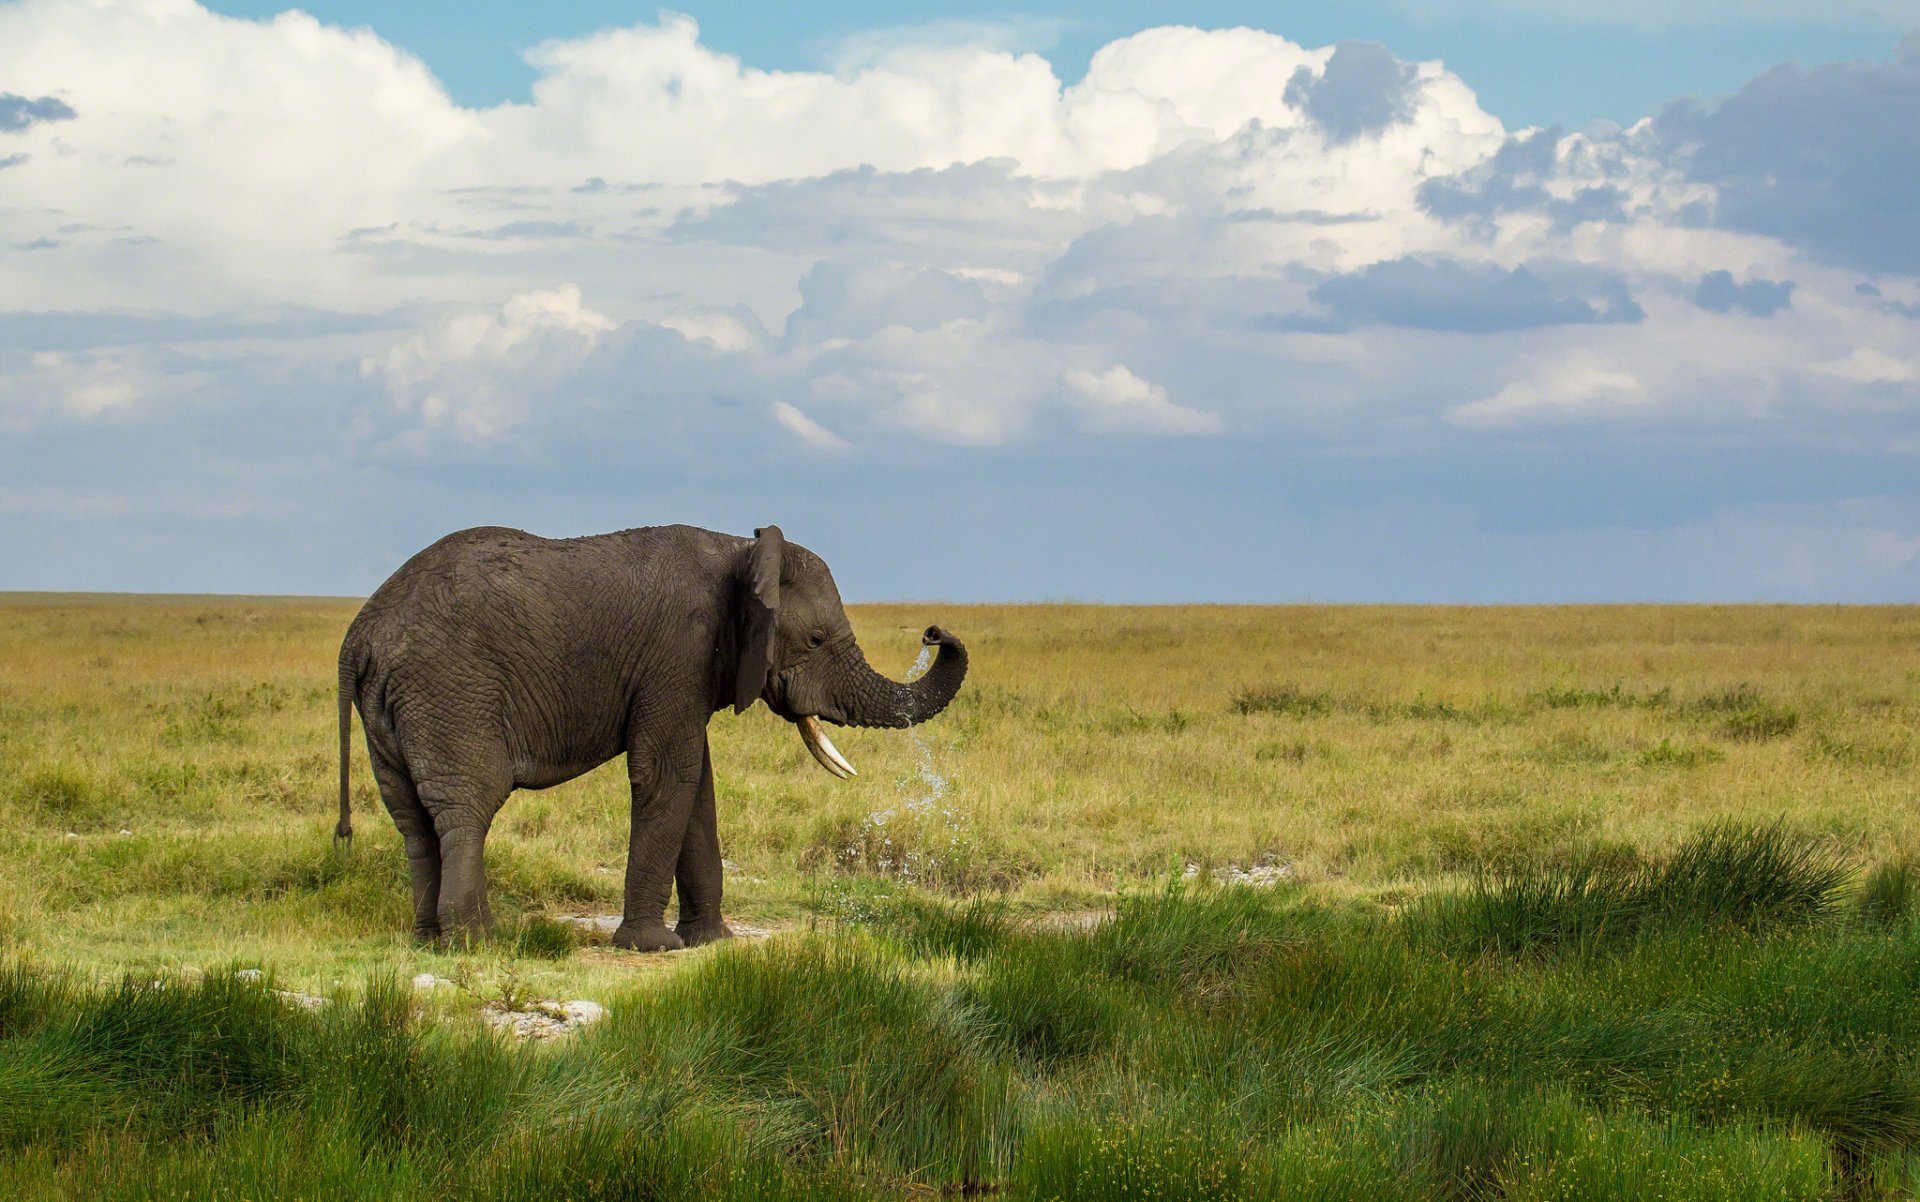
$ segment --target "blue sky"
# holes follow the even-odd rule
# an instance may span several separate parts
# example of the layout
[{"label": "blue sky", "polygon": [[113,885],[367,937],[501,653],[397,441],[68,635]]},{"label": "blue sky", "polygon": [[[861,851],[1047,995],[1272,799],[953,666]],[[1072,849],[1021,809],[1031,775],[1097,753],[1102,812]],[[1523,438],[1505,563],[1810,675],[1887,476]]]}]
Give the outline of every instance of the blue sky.
[{"label": "blue sky", "polygon": [[1920,593],[1920,39],[1916,0],[1830,10],[1803,0],[1695,3],[1680,17],[1647,0],[1406,0],[1364,5],[792,6],[317,4],[304,9],[184,0],[0,0],[0,588],[360,593],[446,530],[494,522],[560,535],[679,520],[739,532],[773,521],[827,557],[851,599],[1168,601],[1914,601]]},{"label": "blue sky", "polygon": [[[697,18],[706,44],[761,68],[813,69],[831,61],[847,40],[875,32],[961,22],[1002,27],[1014,44],[1043,53],[1067,82],[1081,78],[1095,50],[1115,39],[1156,25],[1249,26],[1269,30],[1310,46],[1347,39],[1384,43],[1405,59],[1440,59],[1474,86],[1486,108],[1512,125],[1584,125],[1597,119],[1629,124],[1675,96],[1730,93],[1763,69],[1785,61],[1811,62],[1882,56],[1903,29],[1898,9],[1877,14],[1872,5],[1804,5],[1754,16],[1729,7],[1644,17],[1630,4],[1619,6],[1374,3],[1327,4],[1226,1],[1199,6],[1148,0],[1108,0],[1019,8],[999,4],[859,2],[800,4],[731,0],[727,3],[665,6]],[[366,0],[328,0],[301,6],[329,23],[367,26],[423,58],[459,102],[475,106],[525,99],[536,74],[520,52],[543,41],[656,18],[662,6],[590,0],[535,6],[514,0],[415,0],[403,6]],[[208,6],[218,12],[255,18],[272,16],[286,7],[270,0],[228,0]]]}]

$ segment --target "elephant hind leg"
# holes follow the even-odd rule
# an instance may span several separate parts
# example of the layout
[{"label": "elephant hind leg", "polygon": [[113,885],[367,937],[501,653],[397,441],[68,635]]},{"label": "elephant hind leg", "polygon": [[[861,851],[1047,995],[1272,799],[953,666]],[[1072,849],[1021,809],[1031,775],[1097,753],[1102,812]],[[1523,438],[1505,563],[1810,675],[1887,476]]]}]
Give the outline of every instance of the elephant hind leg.
[{"label": "elephant hind leg", "polygon": [[493,924],[484,859],[484,844],[493,818],[512,789],[510,772],[505,769],[503,753],[500,771],[487,771],[454,779],[418,780],[421,801],[431,818],[438,842],[440,862],[438,922],[444,937],[468,939],[490,933]]},{"label": "elephant hind leg", "polygon": [[409,866],[415,915],[413,930],[415,937],[424,941],[438,940],[441,932],[438,910],[441,883],[441,856],[439,836],[432,819],[420,800],[412,780],[404,766],[390,759],[375,745],[371,753],[372,766],[383,800],[402,838]]}]

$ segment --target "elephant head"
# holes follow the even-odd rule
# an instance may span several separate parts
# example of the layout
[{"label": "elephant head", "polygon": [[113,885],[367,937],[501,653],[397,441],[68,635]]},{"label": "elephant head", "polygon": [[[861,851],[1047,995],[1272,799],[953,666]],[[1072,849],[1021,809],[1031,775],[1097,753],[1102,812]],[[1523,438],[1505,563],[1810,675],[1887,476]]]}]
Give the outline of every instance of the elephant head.
[{"label": "elephant head", "polygon": [[819,556],[784,539],[778,527],[756,529],[754,541],[745,549],[738,593],[738,662],[732,699],[736,714],[762,699],[773,712],[795,724],[810,753],[830,772],[845,779],[855,771],[829,740],[820,724],[899,728],[913,726],[941,712],[955,696],[967,672],[967,652],[959,640],[937,626],[923,633],[923,644],[939,648],[933,664],[923,676],[910,683],[896,683],[872,669],[855,639],[830,572]]}]

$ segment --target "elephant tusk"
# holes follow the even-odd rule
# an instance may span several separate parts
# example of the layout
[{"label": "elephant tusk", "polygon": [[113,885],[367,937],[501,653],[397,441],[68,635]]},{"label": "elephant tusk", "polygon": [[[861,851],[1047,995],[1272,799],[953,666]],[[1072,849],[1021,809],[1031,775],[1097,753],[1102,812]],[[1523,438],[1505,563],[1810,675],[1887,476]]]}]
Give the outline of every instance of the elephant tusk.
[{"label": "elephant tusk", "polygon": [[796,723],[803,741],[814,758],[831,774],[842,779],[854,777],[858,773],[829,740],[817,717],[809,715],[799,718]]}]

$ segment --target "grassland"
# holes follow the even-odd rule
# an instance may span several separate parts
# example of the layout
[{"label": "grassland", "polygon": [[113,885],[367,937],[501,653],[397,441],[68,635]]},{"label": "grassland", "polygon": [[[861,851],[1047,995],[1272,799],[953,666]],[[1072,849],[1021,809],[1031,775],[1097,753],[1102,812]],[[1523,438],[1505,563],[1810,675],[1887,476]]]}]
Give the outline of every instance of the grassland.
[{"label": "grassland", "polygon": [[[1016,1198],[1816,1198],[1914,1191],[1920,1129],[1920,946],[1909,903],[1920,855],[1920,611],[1912,608],[1350,608],[860,607],[854,621],[874,663],[903,673],[929,620],[968,639],[975,671],[952,710],[917,734],[851,731],[836,740],[863,773],[848,783],[820,774],[787,727],[759,711],[712,724],[733,919],[786,932],[762,943],[648,958],[555,937],[551,916],[616,911],[627,803],[618,766],[507,804],[488,846],[503,938],[459,955],[410,946],[404,864],[357,749],[355,850],[331,849],[333,654],[354,605],[335,601],[13,597],[0,607],[0,1195],[35,1196],[887,1197],[989,1187]],[[478,1025],[475,1007],[504,993],[606,1001],[614,1017],[559,1047],[506,1048]],[[1214,873],[1261,866],[1287,878],[1275,888],[1216,887]],[[284,1005],[272,986],[336,997],[314,1014]],[[458,980],[462,987],[410,992],[418,971]]]}]

